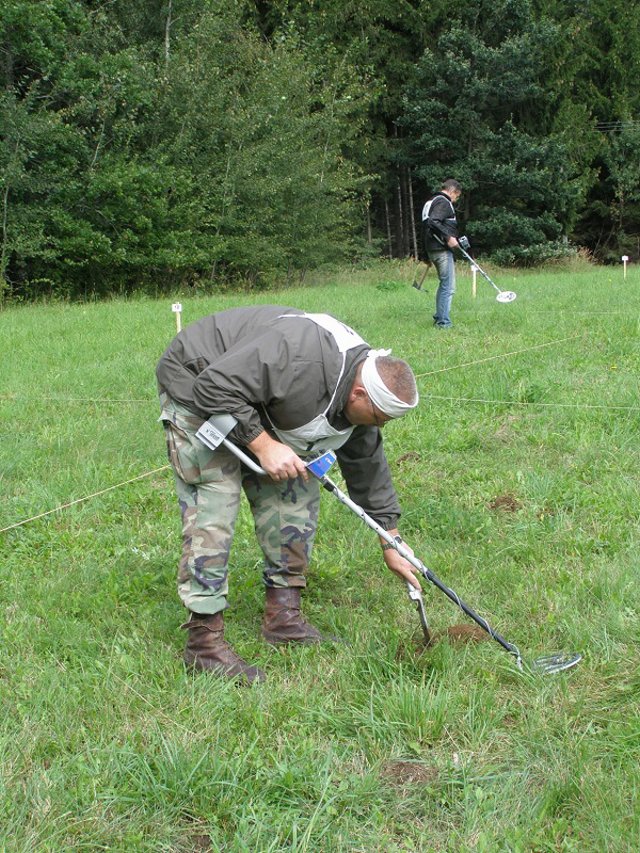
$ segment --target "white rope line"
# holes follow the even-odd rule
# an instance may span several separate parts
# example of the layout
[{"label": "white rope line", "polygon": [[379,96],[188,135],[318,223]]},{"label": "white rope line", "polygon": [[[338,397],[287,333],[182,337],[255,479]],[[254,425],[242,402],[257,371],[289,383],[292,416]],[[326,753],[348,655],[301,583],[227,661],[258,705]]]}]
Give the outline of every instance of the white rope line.
[{"label": "white rope line", "polygon": [[432,394],[424,394],[423,396],[434,399],[444,400],[454,402],[462,402],[495,405],[511,405],[530,406],[551,407],[608,410],[640,411],[640,406],[570,403],[536,402],[518,401],[475,398],[463,398]]},{"label": "white rope line", "polygon": [[[0,529],[0,534],[16,528],[33,521],[70,507],[154,474],[167,469],[171,465],[166,465],[106,488],[87,496],[75,500],[8,526]],[[572,336],[547,342],[524,349],[496,355],[416,375],[416,379],[456,369],[528,352],[585,336],[586,332]],[[150,398],[142,399],[82,399],[46,397],[38,399],[49,401],[83,403],[139,403],[156,402]],[[474,402],[492,404],[508,404],[512,401],[495,401],[470,399],[466,402]],[[585,404],[584,408],[613,408],[634,410],[639,407],[610,407]],[[16,395],[0,395],[0,400],[15,400],[20,398]],[[454,401],[458,398],[433,395],[426,395],[430,397]],[[540,405],[564,405],[569,406],[573,404],[536,404]],[[521,405],[532,405],[525,403],[515,403]]]},{"label": "white rope line", "polygon": [[[461,368],[532,351],[582,337],[588,333],[579,333],[579,334],[547,342],[527,348],[500,354],[443,368],[437,370],[415,375],[416,379]],[[38,401],[77,403],[140,403],[157,402],[154,398],[132,399],[92,399],[52,397],[41,397]],[[0,395],[0,400],[12,400],[16,401],[22,399],[17,395]],[[28,401],[30,398],[22,398]]]},{"label": "white rope line", "polygon": [[528,352],[585,336],[586,332],[564,338],[546,342],[538,345],[520,350],[504,353],[468,362],[458,364],[432,371],[420,374],[416,374],[416,379],[452,370],[470,366],[510,356]]},{"label": "white rope line", "polygon": [[100,398],[96,399],[90,398],[74,398],[44,396],[36,399],[13,394],[7,395],[0,395],[0,401],[31,402],[40,402],[44,401],[49,402],[103,404],[108,404],[115,403],[119,404],[128,403],[149,403],[158,402],[157,398],[129,399],[118,399]]},{"label": "white rope line", "polygon": [[561,309],[554,310],[550,308],[548,309],[537,308],[533,309],[527,309],[527,314],[568,314],[571,316],[581,316],[585,315],[594,316],[613,316],[624,315],[628,317],[632,311],[638,310],[640,306],[636,306],[630,309],[625,309],[609,311]]},{"label": "white rope line", "polygon": [[89,495],[69,502],[47,511],[0,529],[0,534],[21,526],[30,522],[44,517],[111,491],[167,469],[171,466],[167,464],[161,467],[137,476],[126,481],[111,486]]}]

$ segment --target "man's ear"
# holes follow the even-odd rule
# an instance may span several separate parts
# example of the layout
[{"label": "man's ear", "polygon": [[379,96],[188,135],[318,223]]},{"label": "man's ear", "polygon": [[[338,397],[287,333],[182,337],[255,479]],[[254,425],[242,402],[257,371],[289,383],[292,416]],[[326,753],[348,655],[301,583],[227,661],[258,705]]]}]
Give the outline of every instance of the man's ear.
[{"label": "man's ear", "polygon": [[362,384],[357,382],[353,384],[353,385],[349,394],[349,402],[355,402],[361,399],[366,396],[368,396],[366,390]]}]

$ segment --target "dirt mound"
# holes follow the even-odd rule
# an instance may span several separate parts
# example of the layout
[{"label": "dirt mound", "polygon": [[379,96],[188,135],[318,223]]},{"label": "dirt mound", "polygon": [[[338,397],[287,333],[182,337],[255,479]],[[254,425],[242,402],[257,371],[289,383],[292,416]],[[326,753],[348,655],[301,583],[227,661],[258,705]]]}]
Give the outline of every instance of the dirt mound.
[{"label": "dirt mound", "polygon": [[397,786],[412,785],[423,785],[428,784],[436,780],[439,772],[434,768],[417,761],[396,760],[386,762],[381,769],[381,776],[390,783]]},{"label": "dirt mound", "polygon": [[410,451],[400,456],[397,460],[397,464],[401,465],[410,462],[417,462],[421,461],[421,456],[419,452],[414,451]]},{"label": "dirt mound", "polygon": [[503,494],[495,497],[488,505],[489,509],[494,510],[499,510],[507,512],[515,512],[522,508],[522,503],[519,501],[511,494]]},{"label": "dirt mound", "polygon": [[439,638],[446,638],[455,643],[484,642],[491,639],[490,635],[480,627],[473,625],[460,624],[451,626],[441,633]]},{"label": "dirt mound", "polygon": [[457,624],[443,630],[435,631],[431,632],[431,642],[426,645],[423,633],[416,631],[414,635],[414,643],[419,650],[423,650],[426,648],[432,648],[436,643],[446,640],[455,645],[462,645],[470,643],[477,643],[489,641],[491,638],[489,634],[478,626],[466,624]]}]

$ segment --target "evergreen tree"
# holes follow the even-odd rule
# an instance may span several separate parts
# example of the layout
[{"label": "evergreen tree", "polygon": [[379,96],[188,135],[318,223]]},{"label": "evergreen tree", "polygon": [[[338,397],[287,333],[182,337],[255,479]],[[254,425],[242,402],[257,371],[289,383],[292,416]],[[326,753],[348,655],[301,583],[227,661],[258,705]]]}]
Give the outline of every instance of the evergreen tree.
[{"label": "evergreen tree", "polygon": [[494,251],[503,260],[530,263],[561,250],[559,241],[569,235],[585,190],[561,132],[554,130],[546,90],[547,60],[561,40],[558,27],[547,21],[534,21],[528,0],[477,1],[465,7],[464,20],[450,20],[432,49],[426,49],[417,65],[415,78],[407,88],[402,121],[414,144],[410,155],[415,163],[415,172],[434,190],[447,175],[460,179],[465,191],[462,220],[476,248]]},{"label": "evergreen tree", "polygon": [[165,182],[161,165],[147,152],[147,118],[154,114],[154,76],[141,54],[133,47],[123,47],[122,33],[101,10],[90,14],[84,4],[60,0],[32,3],[14,0],[0,12],[5,58],[4,92],[0,106],[3,130],[0,156],[3,166],[3,220],[2,271],[5,287],[16,296],[94,291],[106,293],[146,274],[156,261],[155,254],[163,239]]},{"label": "evergreen tree", "polygon": [[164,114],[158,118],[164,128],[162,150],[185,178],[182,196],[175,203],[182,206],[196,245],[208,259],[206,274],[212,276],[223,270],[226,275],[261,280],[279,270],[302,273],[309,267],[340,258],[352,250],[351,237],[357,217],[352,208],[359,191],[358,171],[343,153],[359,132],[366,109],[366,95],[348,65],[320,77],[300,46],[296,32],[282,32],[271,46],[240,17],[236,4],[223,0],[210,3],[193,32],[177,41],[169,70]]},{"label": "evergreen tree", "polygon": [[[621,253],[640,255],[640,206],[638,196],[640,184],[633,184],[637,152],[635,137],[639,126],[640,94],[637,83],[640,73],[640,5],[621,0],[539,0],[537,6],[560,23],[566,40],[563,73],[556,78],[554,89],[557,94],[570,97],[576,109],[582,109],[582,121],[575,121],[575,114],[569,118],[567,135],[574,147],[589,155],[584,172],[594,177],[589,184],[589,191],[572,232],[575,241],[590,248],[598,260],[619,262]],[[584,115],[588,115],[590,130],[585,129]]]},{"label": "evergreen tree", "polygon": [[0,16],[0,294],[29,298],[49,293],[74,296],[198,281],[206,288],[221,278],[259,282],[299,275],[323,263],[379,253],[406,255],[417,250],[416,217],[425,198],[447,176],[459,177],[465,187],[461,219],[475,246],[506,262],[531,263],[564,250],[567,240],[586,245],[601,259],[618,261],[620,254],[640,253],[639,123],[640,7],[625,0],[429,0],[275,0],[271,4],[255,0],[115,0],[98,4],[84,0],[4,0]]}]

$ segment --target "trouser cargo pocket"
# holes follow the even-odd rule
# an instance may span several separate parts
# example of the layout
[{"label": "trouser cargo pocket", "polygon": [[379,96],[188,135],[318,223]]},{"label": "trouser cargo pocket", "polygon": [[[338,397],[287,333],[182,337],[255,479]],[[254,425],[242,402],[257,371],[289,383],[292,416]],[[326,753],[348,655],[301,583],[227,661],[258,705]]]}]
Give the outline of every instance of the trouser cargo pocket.
[{"label": "trouser cargo pocket", "polygon": [[222,466],[224,455],[208,448],[191,432],[180,428],[170,421],[163,420],[169,460],[179,477],[188,484],[194,485],[211,482],[220,482],[224,476]]}]

